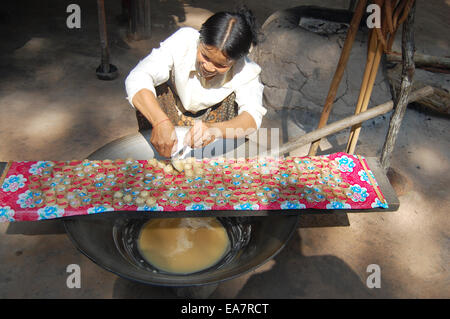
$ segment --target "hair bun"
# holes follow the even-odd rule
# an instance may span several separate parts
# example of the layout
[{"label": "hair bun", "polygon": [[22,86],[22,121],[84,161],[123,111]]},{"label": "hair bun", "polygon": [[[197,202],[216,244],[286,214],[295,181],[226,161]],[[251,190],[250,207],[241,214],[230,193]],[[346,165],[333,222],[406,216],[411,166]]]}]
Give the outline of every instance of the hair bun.
[{"label": "hair bun", "polygon": [[258,39],[258,27],[256,21],[256,19],[253,13],[246,5],[241,5],[243,6],[239,7],[236,13],[242,16],[246,22],[249,27],[252,34],[252,44],[255,45],[259,42]]}]

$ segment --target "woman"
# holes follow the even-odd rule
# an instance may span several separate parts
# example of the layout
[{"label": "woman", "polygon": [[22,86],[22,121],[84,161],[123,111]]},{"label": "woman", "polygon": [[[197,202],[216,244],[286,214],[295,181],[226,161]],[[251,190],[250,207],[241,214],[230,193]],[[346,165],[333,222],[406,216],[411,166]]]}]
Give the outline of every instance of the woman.
[{"label": "woman", "polygon": [[[183,143],[194,148],[203,147],[212,142],[216,137],[227,138],[237,138],[242,137],[259,128],[266,110],[262,105],[263,86],[259,79],[260,67],[247,57],[251,44],[256,45],[257,39],[254,16],[250,10],[244,8],[235,13],[220,12],[210,17],[202,26],[199,32],[191,28],[182,28],[160,44],[159,48],[155,49],[132,70],[126,80],[126,88],[129,102],[137,109],[138,121],[142,121],[142,116],[151,123],[152,129],[150,141],[161,156],[170,157],[178,143],[173,125],[192,126]],[[234,107],[237,103],[237,113]]]}]

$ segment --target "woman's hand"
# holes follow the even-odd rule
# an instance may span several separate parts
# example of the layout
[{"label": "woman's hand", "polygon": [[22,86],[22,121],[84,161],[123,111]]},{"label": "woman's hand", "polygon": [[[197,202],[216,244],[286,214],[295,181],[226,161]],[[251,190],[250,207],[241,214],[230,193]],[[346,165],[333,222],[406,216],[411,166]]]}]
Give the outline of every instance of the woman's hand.
[{"label": "woman's hand", "polygon": [[153,127],[150,140],[151,144],[155,147],[159,154],[164,157],[170,157],[176,149],[178,143],[174,127],[170,120],[164,120]]},{"label": "woman's hand", "polygon": [[216,130],[210,127],[210,125],[201,121],[195,121],[192,127],[186,135],[184,141],[184,145],[188,145],[192,148],[197,148],[204,147],[212,142],[216,139]]}]

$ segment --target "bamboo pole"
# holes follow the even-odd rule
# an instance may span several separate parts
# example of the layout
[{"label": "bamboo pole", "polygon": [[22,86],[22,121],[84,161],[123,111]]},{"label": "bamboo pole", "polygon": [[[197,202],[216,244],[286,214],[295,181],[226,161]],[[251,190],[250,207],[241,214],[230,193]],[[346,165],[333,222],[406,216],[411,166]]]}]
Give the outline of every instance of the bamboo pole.
[{"label": "bamboo pole", "polygon": [[399,24],[398,23],[399,16],[400,16],[404,8],[408,2],[410,0],[400,0],[397,6],[394,11],[393,20],[394,27],[398,27]]},{"label": "bamboo pole", "polygon": [[[277,150],[271,150],[259,155],[261,157],[272,155],[272,156],[276,155],[281,156],[284,154],[295,150],[314,141],[335,133],[349,127],[386,113],[392,110],[395,103],[391,100],[387,102],[374,107],[364,112],[345,118],[301,136],[290,139],[290,141],[284,144]],[[433,89],[429,85],[411,93],[408,99],[409,102],[413,102],[430,95],[433,94]]]},{"label": "bamboo pole", "polygon": [[[362,84],[360,90],[360,94],[355,111],[355,115],[366,110],[370,99],[383,52],[386,47],[386,42],[383,34],[386,32],[387,26],[387,21],[386,17],[383,21],[381,28],[375,28],[377,36],[373,37],[375,33],[373,30],[369,41],[370,42],[367,62]],[[346,149],[346,153],[352,154],[354,153],[361,129],[361,125],[359,124],[352,127],[350,133]],[[375,2],[379,5],[385,5],[389,3],[379,0]]]},{"label": "bamboo pole", "polygon": [[[339,85],[345,70],[346,65],[349,57],[352,46],[358,30],[359,25],[366,8],[367,0],[359,0],[354,14],[353,15],[347,35],[341,54],[336,71],[332,80],[322,113],[319,121],[318,128],[325,126],[328,120]],[[319,146],[320,140],[314,142],[311,146],[309,150],[309,155],[315,155]]]},{"label": "bamboo pole", "polygon": [[405,0],[405,2],[407,1],[407,3],[403,11],[402,15],[398,21],[398,26],[399,26],[408,18],[409,14],[410,11],[414,3],[415,3],[414,0],[409,0]]},{"label": "bamboo pole", "polygon": [[407,107],[412,86],[412,82],[415,70],[414,57],[414,35],[413,28],[415,12],[415,1],[414,1],[411,8],[408,13],[407,19],[403,26],[402,37],[402,53],[403,59],[402,80],[400,93],[396,107],[391,119],[387,136],[383,147],[380,161],[382,166],[386,171],[389,166],[390,158],[392,154],[401,124],[403,118]]},{"label": "bamboo pole", "polygon": [[[373,63],[370,72],[369,80],[367,84],[362,86],[360,90],[364,92],[364,98],[363,102],[361,106],[357,105],[355,113],[356,114],[361,111],[365,111],[369,103],[379,66],[383,52],[388,50],[386,42],[384,38],[383,31],[387,32],[389,17],[387,17],[388,11],[385,11],[386,15],[383,21],[383,25],[381,29],[376,29],[378,37],[377,49]],[[359,136],[361,128],[361,124],[359,124],[351,128],[351,130],[346,149],[346,153],[352,154],[354,153]],[[402,0],[403,4],[398,4],[404,6],[405,10],[409,10],[410,8],[408,0]],[[393,7],[392,3],[388,1],[384,2],[385,8],[388,7],[392,9]],[[397,13],[400,15],[400,12]]]},{"label": "bamboo pole", "polygon": [[[381,41],[384,47],[385,48],[386,48],[386,44],[385,33],[387,22],[386,24],[386,19],[384,16],[383,23],[383,27],[377,28],[375,28],[375,30],[377,34],[378,40]],[[374,0],[374,1],[379,7],[383,9],[386,7],[385,2],[385,0]]]},{"label": "bamboo pole", "polygon": [[[368,85],[369,79],[371,72],[377,49],[377,37],[374,31],[372,29],[369,40],[368,52],[365,69],[361,86],[357,103],[355,111],[355,115],[361,112],[361,108],[363,103],[366,90]],[[346,151],[348,152],[350,142],[353,138],[354,132],[354,128],[350,131],[349,140]]]},{"label": "bamboo pole", "polygon": [[[390,52],[392,48],[393,43],[395,39],[395,36],[399,26],[403,23],[406,18],[407,17],[413,3],[412,0],[400,0],[394,12],[393,19],[394,32],[391,34],[387,44],[386,52]],[[402,17],[399,16],[402,15]]]},{"label": "bamboo pole", "polygon": [[[388,28],[390,34],[394,33],[394,29],[392,12],[392,8],[393,6],[391,0],[385,0],[385,16],[387,20],[387,24]],[[395,2],[394,0],[393,2]],[[386,47],[387,49],[387,46]]]},{"label": "bamboo pole", "polygon": [[[384,48],[380,41],[377,46],[376,51],[371,70],[370,69],[370,74],[367,86],[365,92],[363,102],[361,106],[360,112],[366,111],[368,106],[373,89],[377,74]],[[361,128],[361,124],[359,124],[352,128],[353,133],[349,139],[346,151],[350,154],[354,153],[359,136]]]}]

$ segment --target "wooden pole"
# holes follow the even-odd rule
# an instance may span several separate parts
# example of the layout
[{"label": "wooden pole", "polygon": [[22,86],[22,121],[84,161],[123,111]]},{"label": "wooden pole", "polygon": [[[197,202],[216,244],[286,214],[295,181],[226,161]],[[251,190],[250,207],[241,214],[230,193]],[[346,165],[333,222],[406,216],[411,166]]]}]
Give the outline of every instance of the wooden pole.
[{"label": "wooden pole", "polygon": [[[368,52],[365,69],[361,86],[357,103],[355,111],[355,115],[360,113],[369,81],[370,76],[377,49],[377,37],[374,30],[370,33]],[[357,127],[352,127],[350,133],[348,142],[346,152],[349,152],[350,145],[350,141],[353,139],[354,131]]]},{"label": "wooden pole", "polygon": [[387,136],[383,148],[380,161],[382,166],[386,171],[389,166],[390,158],[393,151],[402,120],[404,116],[408,102],[408,98],[411,91],[413,78],[415,70],[414,57],[414,34],[413,29],[415,10],[415,1],[414,1],[403,26],[402,37],[402,54],[403,58],[402,79],[401,88],[396,107],[391,119]]},{"label": "wooden pole", "polygon": [[[358,99],[357,106],[355,110],[355,114],[365,111],[367,109],[370,99],[383,52],[386,48],[386,43],[384,35],[387,31],[387,19],[384,17],[381,28],[376,28],[373,30],[369,39],[368,58],[366,63],[366,67],[362,85],[360,89],[360,95]],[[361,123],[352,127],[350,133],[346,149],[346,153],[352,154],[354,153],[361,128]],[[391,6],[393,4],[379,0],[376,3],[380,6],[384,5],[384,7],[387,5]]]},{"label": "wooden pole", "polygon": [[[363,102],[361,106],[360,112],[364,112],[367,108],[370,101],[371,96],[378,71],[379,66],[383,52],[384,48],[382,43],[378,42],[374,59],[370,73],[370,75],[365,93]],[[357,125],[352,128],[353,133],[349,139],[346,151],[350,154],[354,153],[361,129],[361,125]]]},{"label": "wooden pole", "polygon": [[[345,42],[343,47],[336,71],[332,80],[322,113],[319,121],[318,128],[325,126],[328,120],[339,85],[345,70],[346,65],[350,54],[351,49],[359,27],[359,25],[364,14],[367,2],[367,0],[359,0],[354,14],[352,18]],[[320,140],[316,140],[311,146],[309,150],[309,155],[315,155],[319,146]]]},{"label": "wooden pole", "polygon": [[[387,24],[389,33],[392,34],[394,33],[393,18],[392,14],[392,10],[393,4],[392,6],[391,0],[386,0],[385,3],[385,16],[387,20]],[[394,1],[395,3],[395,0]]]},{"label": "wooden pole", "polygon": [[[366,111],[372,93],[373,87],[376,77],[383,52],[388,50],[386,42],[384,35],[389,33],[389,21],[392,16],[387,16],[388,14],[392,15],[387,8],[393,9],[393,3],[389,1],[384,1],[384,9],[385,14],[383,22],[382,28],[375,29],[377,32],[378,42],[376,51],[375,56],[372,62],[372,66],[368,82],[364,87],[362,85],[360,95],[363,91],[364,97],[362,104],[357,106],[356,110],[356,114],[361,111]],[[346,153],[352,154],[354,153],[359,136],[361,128],[360,124],[352,127],[346,149]],[[403,0],[404,10],[410,10],[410,6],[408,4],[408,0]],[[394,32],[398,25],[392,25]],[[374,1],[381,6],[382,1]]]},{"label": "wooden pole", "polygon": [[[386,113],[392,110],[394,103],[392,100],[369,109],[369,110],[343,119],[301,136],[292,139],[288,142],[282,145],[276,152],[269,151],[258,156],[274,155],[274,152],[280,156],[286,153],[288,153],[300,147],[322,138],[331,134],[333,134],[349,127]],[[427,86],[423,88],[412,92],[408,101],[413,102],[434,93],[432,87]]]}]

